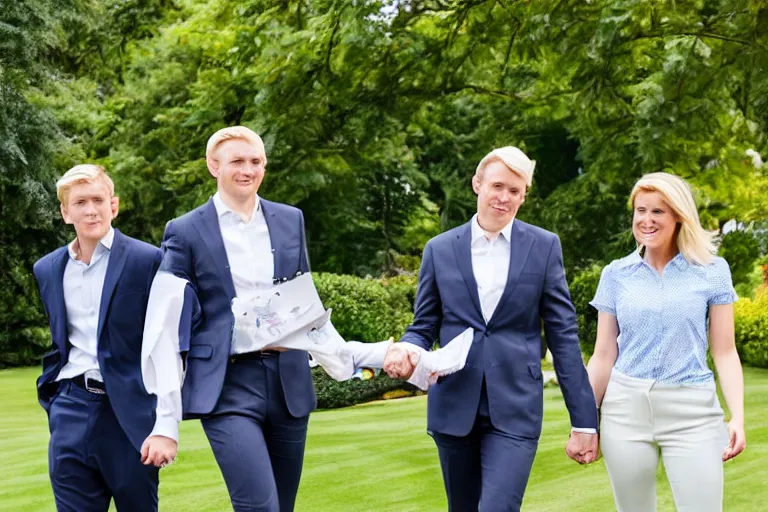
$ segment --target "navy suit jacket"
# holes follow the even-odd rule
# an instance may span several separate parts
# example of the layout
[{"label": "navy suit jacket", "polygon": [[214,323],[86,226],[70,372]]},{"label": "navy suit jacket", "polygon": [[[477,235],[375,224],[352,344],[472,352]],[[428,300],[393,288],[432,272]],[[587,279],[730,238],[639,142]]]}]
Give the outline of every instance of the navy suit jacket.
[{"label": "navy suit jacket", "polygon": [[594,397],[580,353],[575,309],[571,302],[565,278],[560,241],[556,235],[516,219],[512,226],[510,262],[507,283],[497,308],[487,324],[483,317],[471,259],[471,224],[467,223],[431,239],[425,247],[419,278],[414,320],[401,339],[429,350],[437,339],[442,344],[448,342],[470,326],[476,331],[464,370],[440,378],[428,393],[428,430],[455,436],[467,436],[474,425],[481,395],[482,382],[485,377],[491,423],[499,430],[518,436],[538,438],[541,432],[543,411],[543,387],[541,365],[541,343],[542,321],[548,346],[554,357],[555,368],[573,426],[597,429],[597,414]]},{"label": "navy suit jacket", "polygon": [[[146,392],[141,371],[141,353],[145,315],[151,284],[161,260],[161,251],[156,247],[124,235],[116,228],[109,259],[100,304],[97,336],[98,342],[97,357],[109,400],[119,423],[137,450],[152,431],[155,421],[156,397]],[[69,258],[68,248],[64,246],[45,256],[35,263],[33,271],[37,281],[52,335],[53,349],[43,357],[43,374],[37,379],[38,399],[47,412],[59,386],[54,381],[68,359],[69,351],[67,312],[64,299],[63,282],[65,268]]]},{"label": "navy suit jacket", "polygon": [[[198,299],[201,312],[194,324],[187,356],[187,366],[182,392],[184,419],[206,416],[213,411],[221,394],[229,358],[234,318],[231,309],[231,302],[236,293],[213,199],[167,224],[162,245],[163,257],[161,268],[191,283]],[[299,209],[260,198],[272,245],[274,262],[274,279],[284,281],[309,271],[303,216]],[[280,378],[288,410],[295,417],[306,416],[317,406],[307,353],[303,351],[286,351],[279,355]]]}]

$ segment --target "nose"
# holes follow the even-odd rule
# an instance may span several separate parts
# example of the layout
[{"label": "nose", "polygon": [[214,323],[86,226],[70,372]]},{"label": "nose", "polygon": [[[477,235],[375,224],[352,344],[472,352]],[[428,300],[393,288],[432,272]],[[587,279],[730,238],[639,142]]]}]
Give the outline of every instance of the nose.
[{"label": "nose", "polygon": [[98,213],[98,209],[97,209],[95,204],[91,201],[87,201],[86,206],[85,213],[90,216],[94,216]]}]

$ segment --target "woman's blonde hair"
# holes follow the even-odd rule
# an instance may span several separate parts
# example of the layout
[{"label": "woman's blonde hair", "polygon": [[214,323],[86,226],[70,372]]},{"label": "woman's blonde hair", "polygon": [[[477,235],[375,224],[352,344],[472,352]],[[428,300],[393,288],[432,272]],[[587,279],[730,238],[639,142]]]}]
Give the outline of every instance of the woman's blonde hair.
[{"label": "woman's blonde hair", "polygon": [[57,196],[61,204],[67,205],[70,190],[74,185],[86,183],[94,183],[100,181],[106,185],[110,193],[110,197],[114,196],[114,184],[112,180],[106,173],[102,166],[93,164],[79,164],[69,170],[56,182]]},{"label": "woman's blonde hair", "polygon": [[[640,192],[657,192],[661,194],[665,201],[677,216],[679,224],[676,240],[677,247],[684,257],[690,262],[702,265],[710,263],[716,253],[716,247],[713,241],[715,234],[704,229],[701,225],[695,202],[689,185],[680,177],[664,172],[657,172],[644,175],[634,186],[631,193],[629,204],[633,208],[636,195]],[[641,252],[645,247],[640,244]]]}]

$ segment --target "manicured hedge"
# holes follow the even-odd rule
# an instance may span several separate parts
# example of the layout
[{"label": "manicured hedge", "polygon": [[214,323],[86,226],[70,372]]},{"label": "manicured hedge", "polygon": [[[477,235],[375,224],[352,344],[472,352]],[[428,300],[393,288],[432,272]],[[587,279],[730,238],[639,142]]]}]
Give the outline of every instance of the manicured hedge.
[{"label": "manicured hedge", "polygon": [[768,368],[768,286],[762,286],[755,294],[755,299],[741,298],[735,305],[735,330],[737,348],[743,364],[763,368]]}]

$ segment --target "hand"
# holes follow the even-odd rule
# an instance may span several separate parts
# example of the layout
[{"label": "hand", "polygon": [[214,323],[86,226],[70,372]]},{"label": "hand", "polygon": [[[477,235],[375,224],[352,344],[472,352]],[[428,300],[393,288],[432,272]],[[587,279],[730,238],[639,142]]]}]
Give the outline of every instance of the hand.
[{"label": "hand", "polygon": [[159,435],[155,435],[147,438],[144,442],[141,448],[141,462],[145,465],[151,465],[161,468],[173,463],[176,459],[178,445],[176,441],[167,437]]},{"label": "hand", "polygon": [[746,438],[743,423],[743,421],[733,419],[728,423],[727,427],[729,438],[729,443],[723,453],[722,460],[725,461],[732,459],[741,453],[746,447]]},{"label": "hand", "polygon": [[400,343],[393,343],[388,349],[384,359],[384,363],[383,368],[388,375],[392,378],[403,379],[408,379],[412,374],[419,358],[418,354],[410,351]]},{"label": "hand", "polygon": [[566,445],[565,450],[568,457],[581,464],[589,464],[595,461],[599,458],[599,451],[598,438],[597,434],[593,434],[576,432],[572,432]]}]

